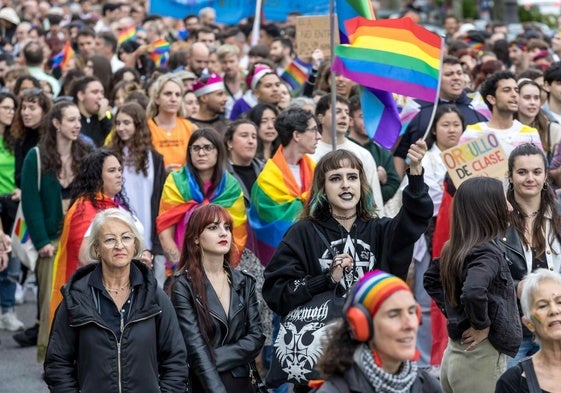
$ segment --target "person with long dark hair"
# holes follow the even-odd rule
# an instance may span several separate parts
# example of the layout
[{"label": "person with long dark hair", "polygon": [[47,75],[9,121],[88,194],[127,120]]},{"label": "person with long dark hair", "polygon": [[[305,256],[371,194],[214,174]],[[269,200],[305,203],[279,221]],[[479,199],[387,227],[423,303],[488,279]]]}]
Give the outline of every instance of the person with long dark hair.
[{"label": "person with long dark hair", "polygon": [[[521,323],[517,313],[516,298],[513,281],[503,252],[496,242],[496,238],[504,235],[509,223],[509,215],[502,183],[496,179],[485,177],[477,177],[466,180],[457,188],[453,204],[450,240],[445,244],[440,258],[431,263],[424,277],[424,287],[446,316],[449,341],[442,360],[441,381],[444,393],[467,393],[471,392],[492,393],[499,377],[506,369],[507,357],[516,355],[522,339]],[[470,370],[470,378],[466,378],[465,370]]]},{"label": "person with long dark hair", "polygon": [[[408,156],[411,163],[409,171],[409,185],[403,192],[403,206],[395,218],[377,217],[372,192],[368,184],[361,161],[351,151],[339,150],[328,153],[317,162],[308,199],[299,220],[288,228],[266,268],[264,276],[263,297],[271,309],[282,317],[309,301],[315,296],[330,291],[340,296],[368,272],[375,269],[380,269],[405,279],[411,262],[414,242],[425,232],[433,211],[432,204],[423,180],[421,161],[426,151],[425,143],[421,141],[410,147]],[[300,384],[294,388],[298,392],[309,391],[306,385]],[[278,348],[284,348],[282,342],[277,342]],[[281,367],[289,367],[285,362]]]},{"label": "person with long dark hair", "polygon": [[193,392],[231,393],[256,391],[251,379],[256,378],[254,360],[259,353],[264,342],[255,287],[255,279],[247,273],[232,268],[236,252],[232,234],[233,220],[227,210],[221,206],[210,204],[195,208],[186,229],[181,256],[171,297],[175,308],[188,353],[191,387]]},{"label": "person with long dark hair", "polygon": [[[30,150],[25,159],[22,172],[22,208],[32,241],[39,254],[35,272],[38,286],[38,334],[37,339],[38,351],[37,356],[39,361],[43,361],[48,341],[50,298],[53,267],[64,216],[69,206],[72,185],[82,169],[81,165],[92,148],[79,137],[81,127],[79,110],[73,102],[63,101],[55,105],[48,113],[37,149]],[[39,160],[42,173],[37,172]],[[17,340],[22,346],[26,340]],[[38,188],[38,179],[40,179],[40,188]]]},{"label": "person with long dark hair", "polygon": [[177,266],[179,259],[184,236],[189,218],[194,208],[200,204],[213,203],[225,207],[233,218],[233,233],[238,255],[243,251],[246,241],[246,214],[242,190],[236,179],[224,169],[224,163],[226,159],[226,151],[220,135],[213,128],[203,128],[194,132],[189,141],[187,149],[187,164],[180,169],[169,174],[165,182],[160,205],[159,215],[157,219],[157,229],[164,252],[173,269]]},{"label": "person with long dark hair", "polygon": [[115,153],[100,148],[87,156],[82,163],[82,170],[76,174],[71,194],[70,207],[65,217],[61,236],[54,263],[50,313],[51,321],[61,300],[60,288],[67,282],[78,267],[92,261],[88,251],[88,230],[95,216],[99,211],[111,208],[120,208],[129,211],[128,203],[122,191],[122,166]]},{"label": "person with long dark hair", "polygon": [[[506,232],[506,236],[499,238],[499,242],[504,248],[517,294],[519,298],[524,284],[525,277],[534,270],[544,268],[557,272],[561,272],[561,217],[555,197],[551,190],[547,175],[547,167],[545,155],[539,148],[532,144],[524,144],[515,148],[508,158],[508,183],[507,198],[513,209],[510,216],[511,224]],[[539,349],[539,345],[534,342],[532,333],[523,325],[523,340],[516,356],[508,360],[508,367],[514,366],[522,359],[533,354]],[[519,306],[519,314],[522,318],[522,311]]]},{"label": "person with long dark hair", "polygon": [[275,122],[279,113],[278,109],[273,105],[266,103],[259,103],[247,112],[247,118],[258,126],[257,141],[257,148],[256,157],[261,160],[265,161],[273,156],[280,145],[280,139],[278,136],[278,132],[275,128]]},{"label": "person with long dark hair", "polygon": [[162,155],[155,150],[152,144],[150,132],[147,125],[145,111],[138,103],[132,102],[123,104],[117,111],[114,118],[114,126],[111,134],[111,138],[107,148],[113,151],[123,164],[123,173],[124,185],[129,201],[130,207],[135,213],[145,229],[145,245],[144,256],[147,263],[154,268],[154,273],[161,287],[165,279],[165,271],[163,251],[156,229],[156,218],[158,214],[161,195],[166,176],[166,172]]}]

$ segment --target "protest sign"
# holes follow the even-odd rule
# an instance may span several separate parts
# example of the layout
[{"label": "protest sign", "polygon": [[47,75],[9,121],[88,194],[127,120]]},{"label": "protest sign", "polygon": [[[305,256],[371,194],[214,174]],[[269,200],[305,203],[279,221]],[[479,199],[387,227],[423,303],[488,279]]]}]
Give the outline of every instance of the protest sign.
[{"label": "protest sign", "polygon": [[449,174],[456,188],[464,181],[470,178],[478,176],[492,177],[502,181],[504,180],[508,170],[508,158],[494,133],[490,133],[479,138],[470,141],[464,144],[456,146],[442,152],[441,156]]},{"label": "protest sign", "polygon": [[[330,48],[330,19],[329,15],[323,15],[321,16],[303,16],[296,18],[296,36],[297,50],[299,57],[304,58],[311,57],[312,53],[315,49],[321,49],[326,58],[331,57]],[[339,44],[339,35],[335,33],[335,45]],[[337,27],[337,20],[335,17],[334,24]]]}]

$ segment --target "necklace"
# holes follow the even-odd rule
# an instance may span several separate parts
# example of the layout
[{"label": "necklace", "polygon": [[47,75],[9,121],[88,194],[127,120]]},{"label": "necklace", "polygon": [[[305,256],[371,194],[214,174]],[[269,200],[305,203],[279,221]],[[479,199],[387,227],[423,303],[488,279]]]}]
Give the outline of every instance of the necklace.
[{"label": "necklace", "polygon": [[109,288],[103,280],[104,289],[105,288],[109,294],[119,295],[120,292],[127,290],[126,292],[128,292],[128,289],[130,289],[130,281],[126,284],[123,286],[119,288]]},{"label": "necklace", "polygon": [[355,210],[355,213],[349,216],[341,216],[333,214],[332,213],[332,217],[338,220],[349,220],[354,218],[357,217],[357,213]]},{"label": "necklace", "polygon": [[532,218],[538,215],[539,210],[531,213],[527,213],[521,212],[519,210],[519,214],[524,217],[527,218]]}]

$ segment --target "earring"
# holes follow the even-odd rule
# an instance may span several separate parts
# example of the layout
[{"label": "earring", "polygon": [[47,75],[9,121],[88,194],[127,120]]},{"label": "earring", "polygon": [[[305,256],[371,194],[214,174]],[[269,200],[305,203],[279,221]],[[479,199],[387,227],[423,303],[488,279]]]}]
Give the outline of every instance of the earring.
[{"label": "earring", "polygon": [[545,182],[544,183],[544,184],[542,188],[545,192],[546,191],[549,189],[549,185],[547,181]]},{"label": "earring", "polygon": [[514,183],[509,182],[508,189],[510,191],[512,191],[514,189],[513,184]]},{"label": "earring", "polygon": [[531,322],[527,322],[527,327],[532,329],[534,328],[534,324]]}]

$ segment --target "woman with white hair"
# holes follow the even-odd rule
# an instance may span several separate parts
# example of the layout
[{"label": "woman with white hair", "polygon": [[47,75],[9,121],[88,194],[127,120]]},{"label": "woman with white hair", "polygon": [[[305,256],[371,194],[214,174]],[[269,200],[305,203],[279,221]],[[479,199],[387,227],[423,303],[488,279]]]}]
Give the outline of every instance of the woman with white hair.
[{"label": "woman with white hair", "polygon": [[63,299],[55,315],[45,362],[45,379],[51,391],[107,392],[111,391],[186,392],[188,372],[187,356],[174,309],[167,295],[159,288],[151,271],[139,258],[144,247],[142,238],[130,214],[116,207],[98,212],[92,224],[88,244],[90,257],[96,261],[77,270],[63,290]]},{"label": "woman with white hair", "polygon": [[537,269],[525,278],[520,301],[523,314],[522,320],[525,325],[535,336],[535,341],[539,343],[541,347],[536,354],[521,361],[515,366],[507,370],[497,382],[495,393],[558,392],[561,385],[561,340],[561,274],[546,269]]}]

